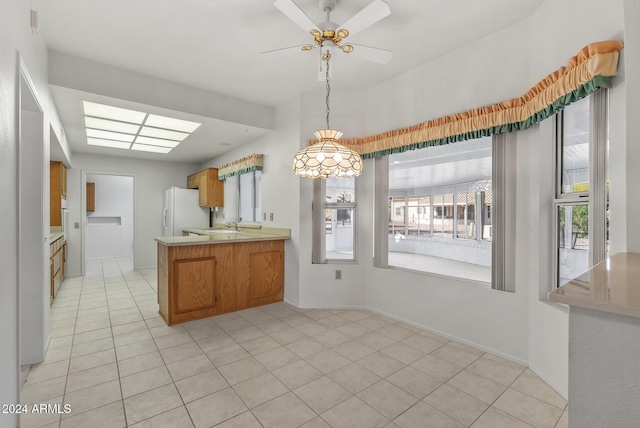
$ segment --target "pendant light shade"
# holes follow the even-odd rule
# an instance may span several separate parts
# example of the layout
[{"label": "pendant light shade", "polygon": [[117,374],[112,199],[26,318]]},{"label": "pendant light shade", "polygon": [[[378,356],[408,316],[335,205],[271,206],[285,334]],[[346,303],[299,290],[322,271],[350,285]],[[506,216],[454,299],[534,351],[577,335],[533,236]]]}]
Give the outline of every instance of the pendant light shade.
[{"label": "pendant light shade", "polygon": [[326,63],[326,85],[327,89],[326,98],[326,116],[327,128],[319,130],[313,134],[320,141],[299,151],[294,157],[292,166],[294,174],[301,177],[316,178],[332,178],[355,177],[360,176],[362,169],[362,163],[360,155],[356,152],[338,143],[338,139],[342,136],[342,132],[330,128],[329,121],[330,114],[329,99],[330,92],[329,77],[329,60],[331,56],[329,50],[321,57]]},{"label": "pendant light shade", "polygon": [[328,178],[355,177],[359,176],[362,170],[362,162],[359,154],[341,145],[337,141],[343,133],[336,130],[327,129],[319,130],[314,133],[319,142],[312,145],[298,152],[295,156],[293,162],[293,170],[295,174],[301,177],[316,178]]}]

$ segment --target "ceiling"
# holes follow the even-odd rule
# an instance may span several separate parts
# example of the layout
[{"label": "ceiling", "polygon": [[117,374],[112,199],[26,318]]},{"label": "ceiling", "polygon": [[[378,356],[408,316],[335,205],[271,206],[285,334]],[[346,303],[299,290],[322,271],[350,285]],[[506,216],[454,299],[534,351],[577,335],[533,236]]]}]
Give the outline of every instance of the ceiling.
[{"label": "ceiling", "polygon": [[[212,94],[272,108],[305,92],[323,90],[324,84],[317,82],[318,54],[316,50],[285,55],[261,55],[261,52],[310,42],[312,38],[274,7],[273,0],[32,0],[33,9],[38,11],[40,34],[49,50],[134,72],[152,79],[159,79]],[[367,88],[529,17],[545,0],[386,0],[392,14],[353,37],[352,42],[394,51],[390,63],[381,65],[339,52],[333,57],[332,88]],[[88,152],[121,155],[118,150],[87,147],[83,132],[80,101],[89,97],[94,101],[128,108],[145,106],[150,110],[159,109],[158,113],[202,122],[204,126],[168,155],[141,153],[139,157],[176,161],[203,162],[270,131],[269,126],[252,126],[250,121],[223,119],[172,108],[104,93],[95,93],[68,85],[52,87],[53,96],[73,152]],[[367,5],[372,0],[339,0],[331,21],[341,24]],[[316,0],[293,0],[315,23],[326,20]]]}]

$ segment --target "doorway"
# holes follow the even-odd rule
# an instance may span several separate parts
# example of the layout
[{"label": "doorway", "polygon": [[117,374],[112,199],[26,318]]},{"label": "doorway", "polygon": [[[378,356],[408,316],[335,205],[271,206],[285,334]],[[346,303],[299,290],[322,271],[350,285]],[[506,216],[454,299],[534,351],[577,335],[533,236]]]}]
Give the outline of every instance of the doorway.
[{"label": "doorway", "polygon": [[135,176],[123,174],[114,174],[95,172],[84,172],[85,185],[84,252],[84,270],[89,272],[93,271],[92,265],[101,264],[104,259],[116,259],[119,264],[134,267],[135,232],[134,234],[135,215],[134,208]]},{"label": "doorway", "polygon": [[50,288],[48,248],[49,244],[48,215],[45,217],[45,200],[48,200],[48,192],[45,193],[45,177],[48,183],[49,162],[44,153],[44,121],[43,112],[31,80],[24,64],[20,58],[19,104],[18,171],[18,260],[19,360],[21,365],[27,365],[43,362],[49,338]]}]

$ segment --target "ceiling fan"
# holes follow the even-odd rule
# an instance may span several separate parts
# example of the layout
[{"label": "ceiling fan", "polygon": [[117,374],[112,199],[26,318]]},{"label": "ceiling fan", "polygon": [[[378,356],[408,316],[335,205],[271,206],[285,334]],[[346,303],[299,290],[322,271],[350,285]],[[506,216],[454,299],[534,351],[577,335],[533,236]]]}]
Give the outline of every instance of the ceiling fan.
[{"label": "ceiling fan", "polygon": [[319,0],[320,7],[326,14],[326,21],[317,25],[291,0],[276,0],[273,5],[314,38],[312,43],[284,48],[263,52],[263,54],[278,53],[285,53],[300,50],[307,52],[321,47],[320,66],[317,80],[324,81],[326,62],[321,59],[327,52],[332,53],[334,49],[371,61],[383,64],[388,62],[393,55],[391,51],[353,43],[344,43],[346,38],[354,35],[374,24],[390,14],[390,9],[387,3],[381,0],[374,0],[350,19],[340,26],[330,21],[330,14],[335,8],[338,0]]}]

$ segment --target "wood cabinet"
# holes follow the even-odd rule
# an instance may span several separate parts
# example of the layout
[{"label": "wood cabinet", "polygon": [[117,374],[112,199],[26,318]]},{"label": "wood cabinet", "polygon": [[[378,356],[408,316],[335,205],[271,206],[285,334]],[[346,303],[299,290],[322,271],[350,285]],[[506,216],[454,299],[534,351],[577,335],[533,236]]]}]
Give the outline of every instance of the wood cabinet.
[{"label": "wood cabinet", "polygon": [[93,182],[87,182],[86,185],[86,212],[94,212],[95,210],[95,183]]},{"label": "wood cabinet", "polygon": [[158,301],[160,314],[168,325],[185,322],[256,306],[282,301],[284,294],[284,240],[274,240],[273,241],[239,242],[226,244],[169,246],[158,244]]},{"label": "wood cabinet", "polygon": [[52,161],[50,163],[50,226],[62,226],[62,221],[61,200],[66,199],[67,189],[67,173],[66,168],[62,162]]},{"label": "wood cabinet", "polygon": [[50,300],[53,301],[64,278],[66,261],[66,242],[62,236],[50,244],[50,267],[51,271],[50,282]]},{"label": "wood cabinet", "polygon": [[224,182],[219,180],[218,179],[218,168],[208,168],[193,175],[187,177],[187,188],[192,189],[199,189],[199,203],[201,207],[222,207],[224,204]]}]

